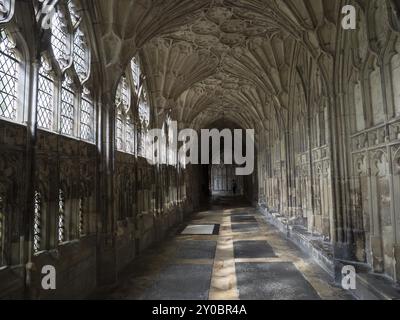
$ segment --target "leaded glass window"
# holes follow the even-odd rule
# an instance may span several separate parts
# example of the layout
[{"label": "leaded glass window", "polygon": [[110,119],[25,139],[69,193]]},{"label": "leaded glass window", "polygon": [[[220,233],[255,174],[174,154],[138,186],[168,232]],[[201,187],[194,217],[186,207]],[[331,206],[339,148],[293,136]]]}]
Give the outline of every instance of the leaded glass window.
[{"label": "leaded glass window", "polygon": [[[150,122],[150,109],[147,94],[144,85],[139,60],[136,56],[131,61],[127,71],[129,77],[125,76],[122,77],[117,89],[115,102],[116,106],[116,144],[117,150],[133,154],[137,154],[142,157],[146,157],[148,153],[146,149],[150,144],[148,137],[148,130]],[[131,94],[134,96],[132,100],[136,103],[137,110],[131,110],[130,106]]]},{"label": "leaded glass window", "polygon": [[135,131],[133,123],[129,120],[127,121],[126,138],[126,152],[131,154],[135,154]]},{"label": "leaded glass window", "polygon": [[142,124],[146,127],[149,125],[150,119],[150,109],[148,101],[147,93],[145,89],[143,89],[142,96],[140,100],[139,107],[139,111],[138,109],[139,114],[139,118]]},{"label": "leaded glass window", "polygon": [[124,125],[122,117],[122,115],[118,109],[117,113],[116,130],[116,140],[117,150],[118,150],[122,151],[124,148],[124,133],[123,135],[124,129]]},{"label": "leaded glass window", "polygon": [[12,120],[17,120],[17,94],[18,72],[18,61],[14,52],[15,45],[5,31],[6,30],[0,30],[0,117]]},{"label": "leaded glass window", "polygon": [[75,110],[74,103],[75,97],[71,87],[72,80],[67,76],[62,86],[61,95],[61,115],[60,122],[61,133],[65,135],[73,136],[74,132],[75,116]]},{"label": "leaded glass window", "polygon": [[116,103],[117,107],[128,109],[130,105],[130,92],[127,80],[125,76],[123,76],[118,86],[117,90],[116,99]]},{"label": "leaded glass window", "polygon": [[51,43],[53,51],[55,57],[59,63],[61,68],[65,68],[68,64],[69,58],[69,53],[68,44],[69,40],[68,27],[64,14],[59,8],[53,16],[52,23],[52,29]]},{"label": "leaded glass window", "polygon": [[138,152],[139,156],[150,159],[151,161],[151,158],[152,150],[149,150],[149,149],[151,145],[149,135],[147,131],[142,129],[142,131],[138,133]]},{"label": "leaded glass window", "polygon": [[167,149],[168,155],[168,164],[170,165],[174,165],[174,167],[177,163],[177,155],[175,152],[175,148],[172,147],[174,140],[177,137],[174,137],[174,131],[172,125],[172,120],[170,116],[168,116],[166,121],[168,134],[167,146],[168,150]]},{"label": "leaded glass window", "polygon": [[88,56],[86,44],[85,41],[84,34],[79,28],[75,31],[74,38],[74,48],[73,53],[75,69],[80,79],[83,80],[88,76]]},{"label": "leaded glass window", "polygon": [[141,131],[139,132],[138,133],[138,154],[139,156],[144,157],[145,155],[145,150],[143,142],[144,133]]},{"label": "leaded glass window", "polygon": [[139,89],[140,81],[140,67],[137,58],[133,58],[131,61],[131,66],[133,82],[134,82],[135,90],[137,90]]},{"label": "leaded glass window", "polygon": [[94,142],[95,119],[94,116],[94,107],[92,102],[88,99],[87,95],[83,94],[81,98],[80,121],[80,138],[86,141],[90,142]]},{"label": "leaded glass window", "polygon": [[128,140],[128,136],[132,135],[133,126],[128,114],[130,105],[130,90],[126,76],[123,76],[121,79],[117,89],[115,102],[116,106],[116,144],[117,150],[125,152],[134,153],[132,145],[133,140]]},{"label": "leaded glass window", "polygon": [[33,248],[35,253],[39,252],[41,249],[42,234],[41,230],[42,220],[42,202],[41,195],[40,193],[36,191],[34,197],[34,221]]},{"label": "leaded glass window", "polygon": [[49,73],[51,68],[47,61],[43,57],[39,74],[38,97],[37,121],[39,127],[50,130],[53,128],[54,110],[54,103],[53,99],[54,91],[54,83]]},{"label": "leaded glass window", "polygon": [[[94,104],[85,87],[85,83],[89,76],[90,72],[90,55],[82,24],[82,20],[79,13],[76,8],[73,0],[65,1],[67,6],[58,6],[52,18],[50,45],[51,45],[54,57],[60,67],[60,73],[59,77],[65,81],[58,79],[53,79],[49,74],[50,67],[46,61],[42,61],[42,67],[40,71],[39,78],[38,106],[37,111],[38,126],[45,129],[54,130],[64,135],[81,139],[88,142],[94,142],[96,129],[95,122],[95,111]],[[55,97],[60,97],[60,99],[55,100]],[[73,64],[69,63],[73,60]],[[56,85],[61,82],[61,85]]]},{"label": "leaded glass window", "polygon": [[142,134],[142,146],[143,144],[142,151],[142,156],[150,160],[154,160],[152,158],[152,149],[150,149],[152,146],[149,135],[147,131],[144,131]]},{"label": "leaded glass window", "polygon": [[150,109],[147,98],[147,93],[145,89],[143,87],[142,95],[139,104],[139,109],[138,109],[140,124],[141,122],[140,144],[140,153],[139,153],[142,157],[146,157],[147,155],[147,148],[149,148],[150,144],[150,143],[147,138],[148,136],[147,132],[150,120]]}]

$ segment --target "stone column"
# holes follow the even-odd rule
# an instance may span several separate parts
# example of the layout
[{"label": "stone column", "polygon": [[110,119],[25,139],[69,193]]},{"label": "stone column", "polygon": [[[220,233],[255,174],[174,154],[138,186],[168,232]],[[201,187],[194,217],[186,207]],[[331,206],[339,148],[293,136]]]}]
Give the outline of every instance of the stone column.
[{"label": "stone column", "polygon": [[97,247],[97,275],[98,285],[110,285],[116,282],[117,278],[117,266],[115,245],[116,221],[117,218],[113,208],[113,203],[114,187],[113,180],[115,164],[115,118],[114,106],[111,91],[102,95],[99,110],[99,127],[100,133],[99,152],[99,170],[97,174],[99,178],[98,183],[99,183],[97,205],[99,215],[97,228],[98,232]]}]

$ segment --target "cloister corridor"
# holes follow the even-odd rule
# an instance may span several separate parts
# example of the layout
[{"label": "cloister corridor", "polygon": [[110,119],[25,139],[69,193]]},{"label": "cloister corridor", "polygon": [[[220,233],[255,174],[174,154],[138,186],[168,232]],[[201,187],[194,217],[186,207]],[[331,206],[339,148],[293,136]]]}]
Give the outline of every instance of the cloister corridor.
[{"label": "cloister corridor", "polygon": [[248,300],[400,300],[400,0],[0,0],[0,300],[141,300]]}]

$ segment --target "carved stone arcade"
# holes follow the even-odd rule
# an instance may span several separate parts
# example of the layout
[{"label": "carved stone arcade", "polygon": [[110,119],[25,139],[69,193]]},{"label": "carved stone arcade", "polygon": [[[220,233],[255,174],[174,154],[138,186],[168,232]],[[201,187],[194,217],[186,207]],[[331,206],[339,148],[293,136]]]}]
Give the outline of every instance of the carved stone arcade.
[{"label": "carved stone arcade", "polygon": [[[57,8],[58,30],[44,30],[34,14],[41,10],[39,1],[0,0],[0,29],[12,42],[18,67],[18,84],[7,92],[7,99],[16,99],[16,117],[0,117],[0,297],[47,298],[39,283],[41,266],[49,263],[57,265],[60,276],[59,298],[85,296],[97,286],[114,283],[119,271],[156,240],[161,240],[169,228],[182,220],[184,215],[200,207],[202,172],[197,166],[150,165],[142,153],[147,128],[162,128],[168,118],[178,121],[180,127],[201,130],[223,117],[243,129],[256,129],[257,168],[253,176],[244,179],[244,196],[272,214],[278,214],[289,224],[321,237],[333,247],[334,259],[358,262],[398,282],[400,278],[400,67],[400,27],[397,2],[392,0],[345,1],[358,9],[358,30],[342,30],[339,15],[343,0],[162,0],[61,1]],[[118,134],[116,96],[118,85],[138,56],[144,77],[128,76],[132,92],[127,108],[133,131],[132,150],[122,150],[116,146]],[[47,128],[38,128],[36,114],[42,106],[37,98],[42,93],[63,95],[61,123],[55,108]],[[39,68],[46,60],[50,68],[43,74],[54,89],[37,93]],[[137,109],[145,103],[150,106],[150,119],[145,124]],[[59,50],[55,49],[54,38],[61,47],[65,43],[75,43],[74,55],[68,45]],[[85,139],[82,128],[93,129],[92,139]],[[0,46],[1,61],[11,56]],[[74,108],[85,101],[87,112]],[[145,82],[144,93],[137,89]]]}]

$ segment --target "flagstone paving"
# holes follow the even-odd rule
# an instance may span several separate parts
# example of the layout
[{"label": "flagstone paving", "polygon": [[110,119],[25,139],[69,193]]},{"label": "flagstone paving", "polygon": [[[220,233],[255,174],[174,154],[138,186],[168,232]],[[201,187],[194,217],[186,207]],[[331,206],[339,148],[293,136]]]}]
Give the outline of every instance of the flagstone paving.
[{"label": "flagstone paving", "polygon": [[[101,297],[107,299],[186,300],[261,300],[286,300],[351,299],[350,294],[334,285],[330,276],[310,258],[301,251],[288,240],[274,227],[267,223],[264,217],[253,208],[245,208],[218,209],[196,213],[187,224],[191,230],[205,230],[204,234],[185,234],[185,225],[162,244],[148,251],[132,263],[120,276],[119,284]],[[220,228],[213,229],[208,226],[206,231],[203,227],[214,224]],[[217,230],[213,235],[211,230]],[[196,229],[196,225],[203,226]]]}]

